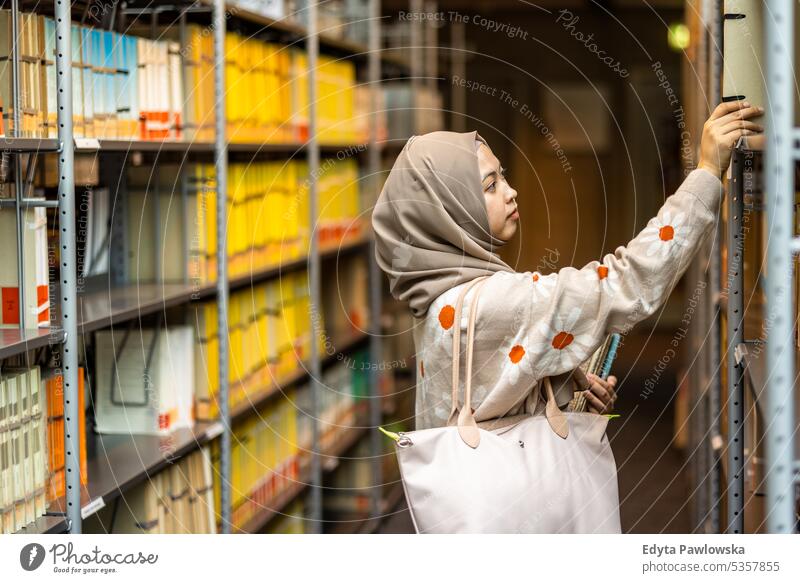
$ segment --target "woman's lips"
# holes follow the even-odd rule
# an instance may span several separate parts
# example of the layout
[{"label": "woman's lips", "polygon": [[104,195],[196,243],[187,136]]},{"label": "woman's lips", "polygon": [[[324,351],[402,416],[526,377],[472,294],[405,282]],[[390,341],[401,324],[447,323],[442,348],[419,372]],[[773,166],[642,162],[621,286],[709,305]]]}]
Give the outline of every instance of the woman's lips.
[{"label": "woman's lips", "polygon": [[519,219],[519,216],[518,211],[516,208],[508,217],[508,219],[515,220]]}]

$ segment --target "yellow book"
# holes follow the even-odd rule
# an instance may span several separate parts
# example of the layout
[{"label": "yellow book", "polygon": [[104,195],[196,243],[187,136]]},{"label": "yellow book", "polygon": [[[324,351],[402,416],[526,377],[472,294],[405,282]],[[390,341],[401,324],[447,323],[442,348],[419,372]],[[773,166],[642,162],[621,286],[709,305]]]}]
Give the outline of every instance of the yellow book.
[{"label": "yellow book", "polygon": [[267,287],[263,284],[255,289],[253,299],[255,304],[254,313],[256,319],[255,326],[255,334],[257,350],[256,363],[258,374],[258,384],[262,387],[266,386],[271,380],[270,369],[270,364],[268,359],[269,351],[269,341],[267,323]]},{"label": "yellow book", "polygon": [[191,323],[195,331],[195,402],[196,418],[207,420],[216,418],[218,414],[218,409],[219,343],[217,331],[217,318],[216,301],[212,301],[194,304],[193,314],[195,321]]},{"label": "yellow book", "polygon": [[272,279],[265,283],[266,333],[267,359],[270,363],[275,373],[279,378],[283,378],[285,371],[281,364],[280,356],[283,344],[284,334],[283,328],[280,325],[280,290],[277,279]]}]

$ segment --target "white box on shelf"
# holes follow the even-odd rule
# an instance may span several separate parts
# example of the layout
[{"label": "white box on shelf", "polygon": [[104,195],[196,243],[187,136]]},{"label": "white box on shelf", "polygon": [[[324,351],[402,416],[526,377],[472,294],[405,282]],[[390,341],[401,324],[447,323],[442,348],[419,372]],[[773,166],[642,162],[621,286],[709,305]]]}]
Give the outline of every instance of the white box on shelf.
[{"label": "white box on shelf", "polygon": [[193,329],[188,326],[170,326],[166,328],[123,331],[101,331],[96,333],[97,387],[96,410],[97,429],[99,433],[164,435],[179,427],[191,427],[193,423],[192,407],[194,383],[194,344]]}]

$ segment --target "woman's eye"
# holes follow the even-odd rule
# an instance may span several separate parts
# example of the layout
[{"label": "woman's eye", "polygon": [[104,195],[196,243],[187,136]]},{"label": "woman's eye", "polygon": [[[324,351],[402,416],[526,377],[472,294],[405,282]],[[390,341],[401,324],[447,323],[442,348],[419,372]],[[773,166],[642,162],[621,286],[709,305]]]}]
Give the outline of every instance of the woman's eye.
[{"label": "woman's eye", "polygon": [[495,188],[496,182],[492,182],[487,188],[488,191],[493,192],[494,192]]}]

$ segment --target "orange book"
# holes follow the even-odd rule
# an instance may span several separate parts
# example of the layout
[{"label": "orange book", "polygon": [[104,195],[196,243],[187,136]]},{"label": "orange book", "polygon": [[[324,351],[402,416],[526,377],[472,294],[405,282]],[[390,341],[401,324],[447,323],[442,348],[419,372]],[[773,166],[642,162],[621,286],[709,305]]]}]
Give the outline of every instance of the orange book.
[{"label": "orange book", "polygon": [[[49,470],[49,477],[47,491],[47,498],[48,502],[59,498],[65,495],[64,412],[63,405],[63,375],[53,375],[46,380],[47,409],[48,419],[47,431]],[[86,485],[87,481],[85,416],[84,399],[84,368],[79,367],[78,376],[79,380],[78,397],[79,417],[80,481],[81,485]]]}]

